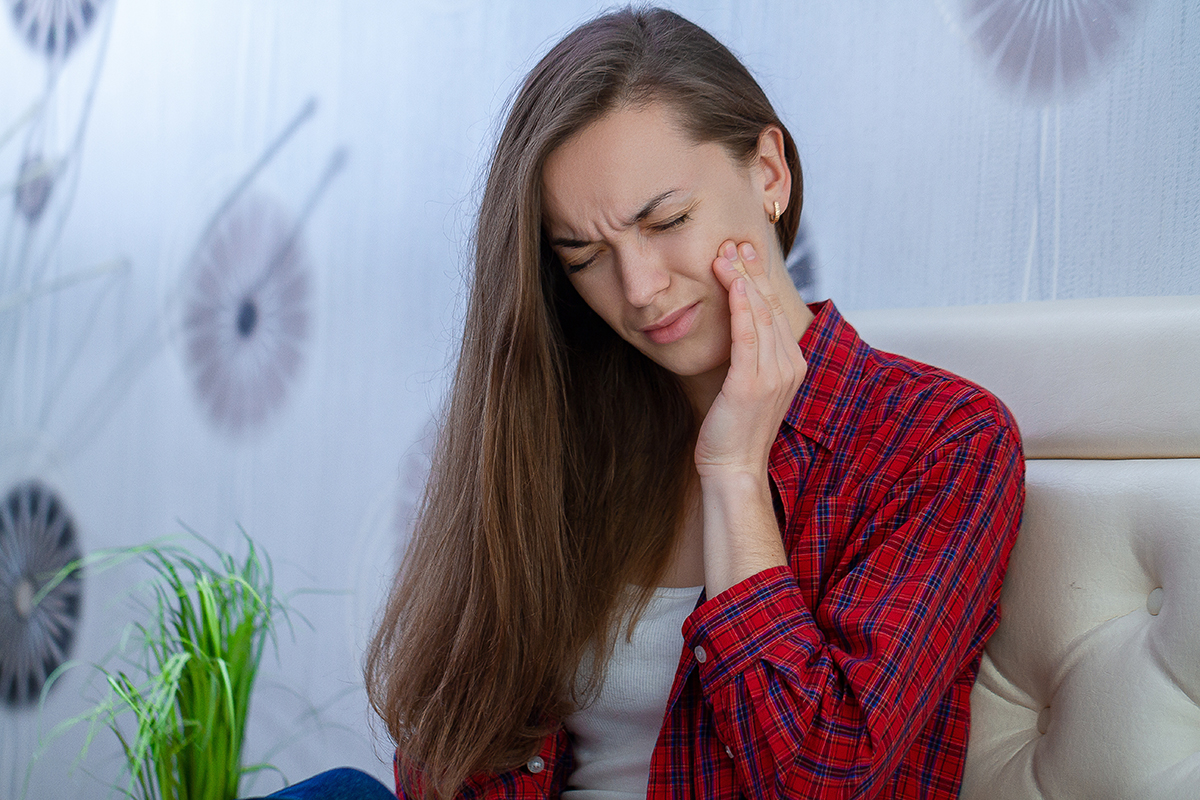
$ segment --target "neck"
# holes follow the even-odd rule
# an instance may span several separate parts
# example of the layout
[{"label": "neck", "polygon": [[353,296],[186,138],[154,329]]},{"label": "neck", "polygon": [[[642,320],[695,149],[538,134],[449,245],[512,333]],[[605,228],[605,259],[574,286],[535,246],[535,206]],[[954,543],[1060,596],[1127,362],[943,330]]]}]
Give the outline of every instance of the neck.
[{"label": "neck", "polygon": [[700,375],[685,377],[681,379],[683,385],[698,420],[703,420],[720,392],[725,380],[730,364],[726,361],[714,370]]}]

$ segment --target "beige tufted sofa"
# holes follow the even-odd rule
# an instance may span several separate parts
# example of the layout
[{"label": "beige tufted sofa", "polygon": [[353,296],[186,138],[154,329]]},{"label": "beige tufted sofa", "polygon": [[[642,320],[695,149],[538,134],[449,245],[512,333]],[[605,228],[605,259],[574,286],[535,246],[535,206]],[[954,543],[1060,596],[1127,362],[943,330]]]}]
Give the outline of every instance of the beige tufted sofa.
[{"label": "beige tufted sofa", "polygon": [[961,798],[972,800],[1150,798],[1200,798],[1200,296],[1062,301],[990,306],[860,312],[845,315],[871,345],[947,368],[993,390],[1016,415],[1027,457],[1027,505],[1003,589],[1000,626],[988,644],[971,698],[973,721]]}]

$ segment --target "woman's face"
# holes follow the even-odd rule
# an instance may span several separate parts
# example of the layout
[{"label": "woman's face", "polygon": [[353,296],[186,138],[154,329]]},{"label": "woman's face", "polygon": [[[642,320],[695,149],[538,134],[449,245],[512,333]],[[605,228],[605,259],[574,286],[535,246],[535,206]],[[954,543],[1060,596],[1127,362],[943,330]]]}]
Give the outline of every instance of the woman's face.
[{"label": "woman's face", "polygon": [[550,155],[543,171],[543,229],[579,294],[619,335],[661,366],[686,379],[726,370],[730,353],[730,318],[728,295],[713,274],[713,262],[724,241],[751,242],[772,280],[787,279],[775,233],[766,213],[777,199],[785,207],[791,182],[779,152],[776,165],[760,155],[749,165],[738,163],[720,143],[695,143],[676,125],[668,106],[656,102],[646,106],[615,109],[574,136]]}]

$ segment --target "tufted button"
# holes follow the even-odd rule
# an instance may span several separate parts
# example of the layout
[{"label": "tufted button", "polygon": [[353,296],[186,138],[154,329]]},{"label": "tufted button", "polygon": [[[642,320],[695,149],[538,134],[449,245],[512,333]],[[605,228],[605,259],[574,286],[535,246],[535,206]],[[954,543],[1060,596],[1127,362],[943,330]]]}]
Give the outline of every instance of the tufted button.
[{"label": "tufted button", "polygon": [[539,756],[535,756],[527,762],[527,768],[532,774],[537,774],[543,771],[545,767],[544,760]]},{"label": "tufted button", "polygon": [[1156,615],[1162,610],[1164,590],[1160,587],[1150,592],[1147,601],[1147,610],[1152,615]]},{"label": "tufted button", "polygon": [[1051,710],[1049,706],[1047,706],[1040,711],[1037,718],[1037,728],[1040,734],[1046,734],[1051,721]]},{"label": "tufted button", "polygon": [[696,646],[694,649],[694,654],[697,662],[702,664],[707,661],[707,654],[702,646]]}]

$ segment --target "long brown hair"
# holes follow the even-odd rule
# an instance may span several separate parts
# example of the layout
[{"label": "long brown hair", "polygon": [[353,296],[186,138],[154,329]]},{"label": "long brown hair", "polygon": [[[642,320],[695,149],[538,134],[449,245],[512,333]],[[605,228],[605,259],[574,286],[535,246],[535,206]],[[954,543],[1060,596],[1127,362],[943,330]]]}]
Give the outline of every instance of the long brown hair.
[{"label": "long brown hair", "polygon": [[[697,421],[677,379],[620,339],[576,294],[542,234],[541,175],[546,156],[586,126],[622,104],[668,102],[694,140],[723,143],[733,157],[749,162],[765,127],[776,124],[784,133],[785,157],[793,176],[791,200],[776,227],[783,253],[791,247],[801,210],[801,172],[794,142],[755,80],[733,55],[705,31],[670,11],[626,9],[600,17],[572,31],[536,65],[515,97],[491,162],[475,237],[475,268],[460,354],[418,523],[365,661],[369,699],[396,742],[402,767],[421,771],[428,796],[449,797],[473,772],[511,769],[537,753],[542,739],[596,687],[576,685],[576,672],[586,653],[603,661],[620,615],[643,606],[664,570],[683,518]],[[642,589],[629,601],[628,584]]]}]

